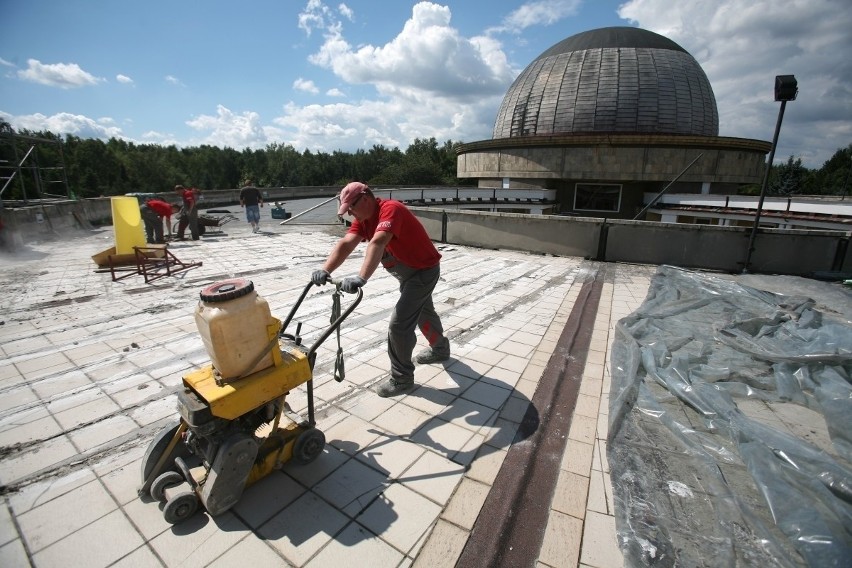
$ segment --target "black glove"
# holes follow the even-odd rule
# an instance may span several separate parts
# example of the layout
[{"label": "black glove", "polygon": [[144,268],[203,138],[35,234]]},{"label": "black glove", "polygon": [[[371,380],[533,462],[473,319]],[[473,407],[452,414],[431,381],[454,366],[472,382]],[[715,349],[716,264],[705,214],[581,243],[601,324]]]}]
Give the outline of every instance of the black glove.
[{"label": "black glove", "polygon": [[366,280],[359,276],[350,276],[344,278],[341,283],[341,289],[345,292],[350,293],[354,293],[366,284]]},{"label": "black glove", "polygon": [[311,278],[312,283],[318,286],[324,285],[330,278],[330,274],[326,270],[321,269],[313,271]]}]

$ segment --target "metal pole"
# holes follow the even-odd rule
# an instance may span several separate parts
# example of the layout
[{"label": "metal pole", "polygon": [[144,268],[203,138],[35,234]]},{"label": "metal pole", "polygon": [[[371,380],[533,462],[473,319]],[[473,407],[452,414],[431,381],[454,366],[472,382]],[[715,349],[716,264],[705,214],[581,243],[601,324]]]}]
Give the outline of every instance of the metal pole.
[{"label": "metal pole", "polygon": [[653,198],[649,204],[640,211],[632,220],[637,220],[651,207],[656,203],[659,199],[669,188],[673,184],[697,161],[703,156],[703,151],[685,168],[665,187]]},{"label": "metal pole", "polygon": [[778,116],[771,149],[761,188],[760,196],[753,226],[750,236],[748,245],[747,254],[743,268],[743,273],[747,273],[752,253],[754,249],[754,242],[760,220],[763,205],[768,184],[768,180],[773,162],[778,139],[787,100],[782,100]]},{"label": "metal pole", "polygon": [[283,225],[297,218],[326,204],[333,200],[339,199],[336,194],[335,196],[323,202],[300,213],[296,215],[284,220],[279,223],[279,225]]}]

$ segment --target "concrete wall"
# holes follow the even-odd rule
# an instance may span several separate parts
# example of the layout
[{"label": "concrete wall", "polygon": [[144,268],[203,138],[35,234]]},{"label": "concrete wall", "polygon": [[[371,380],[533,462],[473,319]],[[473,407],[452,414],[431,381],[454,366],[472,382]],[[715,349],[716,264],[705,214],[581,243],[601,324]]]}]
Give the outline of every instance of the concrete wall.
[{"label": "concrete wall", "polygon": [[[423,223],[432,239],[441,242],[486,248],[531,251],[562,256],[576,256],[603,261],[648,264],[662,264],[735,273],[743,271],[751,232],[750,228],[691,225],[605,219],[439,210],[422,208],[412,208]],[[852,247],[848,247],[850,234],[836,231],[814,231],[763,229],[756,236],[748,270],[754,273],[808,275],[823,272],[852,272]]]},{"label": "concrete wall", "polygon": [[[412,207],[432,239],[439,242],[493,249],[509,249],[561,256],[575,256],[603,261],[649,264],[664,264],[737,273],[742,271],[751,232],[750,228],[692,225],[577,217],[547,216]],[[756,236],[749,271],[756,273],[790,274],[807,276],[822,272],[852,272],[852,249],[849,232],[761,229]],[[109,224],[111,220],[110,198],[97,198],[0,210],[0,245],[9,250],[27,241],[55,238],[72,230],[86,231],[93,225]],[[210,208],[220,201],[225,205],[234,203],[234,196],[226,191],[206,193],[204,208]],[[315,190],[322,196],[334,196],[337,188]],[[269,200],[285,200],[289,197],[271,192]]]}]

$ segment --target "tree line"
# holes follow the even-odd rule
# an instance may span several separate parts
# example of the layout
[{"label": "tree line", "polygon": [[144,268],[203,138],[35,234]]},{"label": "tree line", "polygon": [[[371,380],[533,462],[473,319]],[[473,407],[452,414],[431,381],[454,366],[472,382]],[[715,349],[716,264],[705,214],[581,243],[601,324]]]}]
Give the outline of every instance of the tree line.
[{"label": "tree line", "polygon": [[[8,178],[26,155],[19,173],[22,178],[8,185],[1,198],[7,200],[40,195],[65,194],[65,180],[70,193],[79,198],[118,195],[134,192],[155,193],[171,191],[176,184],[197,187],[203,190],[237,188],[247,179],[262,187],[341,186],[355,179],[374,185],[476,185],[476,179],[456,177],[456,149],[462,143],[449,140],[440,145],[435,138],[415,140],[405,151],[376,144],[368,150],[323,152],[298,151],[290,145],[272,143],[261,149],[237,149],[205,145],[183,148],[153,144],[138,144],[115,138],[106,141],[69,135],[62,136],[46,131],[13,131],[9,123],[0,119],[0,163],[3,167],[2,178]],[[769,195],[845,195],[852,190],[852,147],[840,149],[818,169],[807,169],[798,158],[790,157],[787,162],[771,167],[767,188]],[[757,184],[741,187],[741,194],[757,195],[761,188]]]},{"label": "tree line", "polygon": [[440,145],[435,138],[417,139],[404,151],[379,145],[352,153],[340,151],[330,153],[295,150],[291,145],[272,143],[261,149],[238,150],[207,145],[183,148],[150,144],[138,144],[114,138],[105,141],[69,135],[62,137],[50,132],[18,131],[13,135],[7,130],[0,145],[0,164],[4,165],[2,178],[8,177],[23,157],[30,153],[20,170],[23,179],[9,185],[2,199],[21,199],[23,190],[29,199],[38,195],[65,194],[62,184],[66,177],[69,190],[78,198],[119,195],[133,192],[156,193],[172,191],[176,183],[204,190],[238,188],[248,179],[261,187],[340,186],[357,179],[373,185],[475,185],[476,180],[456,178],[456,147],[460,144],[449,140]]}]

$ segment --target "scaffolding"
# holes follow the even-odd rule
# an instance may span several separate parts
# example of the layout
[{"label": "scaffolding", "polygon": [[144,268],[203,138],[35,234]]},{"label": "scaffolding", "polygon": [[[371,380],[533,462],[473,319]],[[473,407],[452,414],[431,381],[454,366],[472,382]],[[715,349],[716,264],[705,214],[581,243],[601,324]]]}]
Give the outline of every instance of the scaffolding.
[{"label": "scaffolding", "polygon": [[74,199],[73,193],[69,189],[61,139],[50,139],[18,134],[6,123],[1,123],[0,128],[0,209],[12,202],[28,204],[33,200],[60,199]]}]

